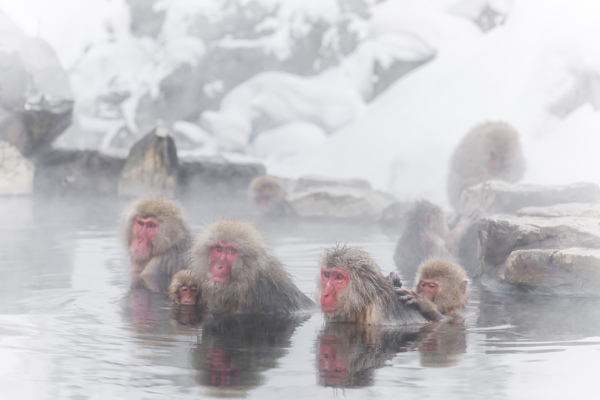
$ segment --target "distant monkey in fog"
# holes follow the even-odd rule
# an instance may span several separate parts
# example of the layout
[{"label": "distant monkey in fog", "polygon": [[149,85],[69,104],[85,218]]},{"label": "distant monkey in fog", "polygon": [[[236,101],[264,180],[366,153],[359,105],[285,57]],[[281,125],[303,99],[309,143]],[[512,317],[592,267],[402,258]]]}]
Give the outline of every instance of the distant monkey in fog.
[{"label": "distant monkey in fog", "polygon": [[427,200],[418,200],[410,210],[406,213],[404,229],[398,241],[394,255],[394,260],[404,277],[414,277],[420,264],[431,257],[439,258],[452,259],[456,257],[459,244],[471,225],[479,218],[480,214],[479,210],[474,210],[463,216],[457,216],[454,226],[450,229],[446,216],[441,208]]},{"label": "distant monkey in fog", "polygon": [[285,190],[280,181],[273,177],[265,175],[255,178],[251,183],[249,189],[251,195],[259,211],[262,215],[273,216],[277,217],[295,214],[294,210],[285,198]]},{"label": "distant monkey in fog", "polygon": [[410,324],[427,322],[418,310],[401,302],[396,292],[400,290],[400,282],[393,276],[387,278],[381,272],[379,267],[366,251],[356,247],[337,246],[325,250],[321,258],[320,291],[320,302],[326,321],[331,322],[344,322],[361,323],[377,325],[382,324]]},{"label": "distant monkey in fog", "polygon": [[460,319],[461,315],[466,309],[468,298],[470,293],[469,280],[463,268],[459,265],[451,261],[439,259],[431,259],[422,264],[419,270],[414,290],[395,289],[400,295],[401,301],[416,306],[427,319],[434,320],[442,320],[448,317],[455,321]]},{"label": "distant monkey in fog", "polygon": [[181,270],[173,276],[169,289],[169,295],[176,305],[200,305],[201,294],[200,289],[200,280],[189,270]]},{"label": "distant monkey in fog", "polygon": [[522,151],[518,133],[513,128],[506,124],[488,122],[475,127],[464,137],[455,150],[451,158],[447,189],[449,201],[455,211],[459,209],[461,194],[464,189],[488,180],[500,180],[510,182],[516,182],[523,177],[525,170],[525,161]]},{"label": "distant monkey in fog", "polygon": [[131,203],[124,213],[122,225],[122,233],[124,245],[130,256],[132,264],[132,272],[142,276],[163,275],[171,276],[176,272],[186,267],[185,254],[190,247],[192,235],[190,227],[182,210],[176,202],[164,198],[144,197]]},{"label": "distant monkey in fog", "polygon": [[209,310],[235,314],[250,313],[273,314],[290,314],[313,307],[314,303],[297,288],[289,274],[267,246],[266,241],[253,225],[247,222],[222,219],[210,223],[198,237],[190,252],[190,268],[201,280],[202,301]]}]

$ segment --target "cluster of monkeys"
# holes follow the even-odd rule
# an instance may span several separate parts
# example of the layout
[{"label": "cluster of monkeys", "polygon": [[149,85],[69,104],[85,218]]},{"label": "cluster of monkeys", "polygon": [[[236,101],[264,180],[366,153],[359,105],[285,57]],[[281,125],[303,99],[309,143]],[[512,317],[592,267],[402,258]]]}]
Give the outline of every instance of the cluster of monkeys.
[{"label": "cluster of monkeys", "polygon": [[[264,238],[253,225],[247,222],[223,219],[211,222],[195,239],[179,205],[171,200],[154,198],[142,198],[132,203],[125,213],[123,224],[123,237],[132,262],[133,273],[143,276],[161,273],[172,277],[168,293],[177,305],[194,306],[206,311],[239,314],[287,315],[311,309],[316,304],[298,289],[281,263],[270,251]],[[442,209],[427,200],[417,201],[408,215],[405,229],[399,240],[395,255],[396,264],[409,266],[401,269],[406,275],[408,271],[416,274],[414,290],[402,289],[399,277],[393,273],[385,277],[371,255],[359,248],[340,245],[324,250],[320,262],[319,303],[327,321],[373,324],[413,324],[450,319],[458,319],[466,307],[469,291],[469,280],[463,268],[454,261],[457,244],[477,215],[470,213],[449,226]],[[504,123],[486,123],[475,128],[465,136],[452,157],[448,182],[448,194],[451,205],[456,209],[462,192],[465,188],[490,179],[499,179],[512,182],[519,180],[524,172],[524,160],[516,131]],[[285,214],[287,209],[281,184],[269,176],[252,183],[251,189],[259,209],[266,214]]]},{"label": "cluster of monkeys", "polygon": [[[250,222],[222,219],[212,221],[195,239],[179,205],[172,200],[146,197],[134,201],[126,211],[123,223],[123,237],[132,262],[132,273],[144,276],[159,274],[172,275],[169,293],[175,304],[199,307],[205,311],[238,314],[288,315],[309,310],[314,307],[314,302],[299,290],[279,260],[272,253],[260,232]],[[375,324],[412,324],[455,317],[465,308],[468,295],[468,277],[459,265],[443,259],[434,259],[424,263],[420,271],[415,290],[402,289],[397,275],[384,276],[376,263],[368,253],[359,248],[339,245],[324,251],[321,260],[320,303],[326,319],[330,321]]]}]

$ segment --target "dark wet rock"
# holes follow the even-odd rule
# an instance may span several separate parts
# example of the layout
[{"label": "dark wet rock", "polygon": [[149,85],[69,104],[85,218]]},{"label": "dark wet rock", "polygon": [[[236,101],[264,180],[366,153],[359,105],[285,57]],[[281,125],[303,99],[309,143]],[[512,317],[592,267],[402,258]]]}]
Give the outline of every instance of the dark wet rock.
[{"label": "dark wet rock", "polygon": [[596,203],[566,203],[545,207],[528,207],[518,210],[517,215],[522,216],[533,216],[553,218],[556,217],[566,217],[568,216],[579,217],[600,218],[600,204]]},{"label": "dark wet rock", "polygon": [[72,121],[73,101],[67,72],[63,68],[51,46],[46,42],[38,38],[27,37],[0,9],[0,41],[1,45],[0,50],[0,139],[9,142],[19,150],[24,156],[28,157],[51,143],[69,127]]},{"label": "dark wet rock", "polygon": [[370,189],[358,187],[338,186],[318,186],[314,187],[309,187],[305,190],[295,191],[289,194],[287,199],[297,215],[303,217],[343,219],[377,220],[381,215],[383,210],[395,201],[394,197],[388,194]]},{"label": "dark wet rock", "polygon": [[10,143],[18,148],[20,152],[26,156],[30,156],[40,149],[49,145],[68,128],[72,121],[73,101],[49,96],[35,96],[27,100],[22,109],[10,112],[0,108],[0,139]]},{"label": "dark wet rock", "polygon": [[32,193],[34,173],[35,169],[34,164],[23,156],[17,148],[6,142],[0,141],[0,195],[28,195]]},{"label": "dark wet rock", "polygon": [[158,127],[147,134],[132,147],[126,161],[119,180],[118,189],[119,196],[130,196],[134,197],[148,195],[174,197],[176,192],[179,179],[179,165],[177,153],[174,142],[166,128]]},{"label": "dark wet rock", "polygon": [[557,293],[579,294],[576,289],[578,282],[586,277],[595,277],[598,272],[594,272],[596,252],[591,250],[600,249],[600,219],[585,217],[556,217],[552,218],[536,217],[520,217],[505,215],[499,215],[481,220],[479,233],[482,268],[482,282],[491,287],[507,285]]},{"label": "dark wet rock", "polygon": [[463,190],[460,206],[460,210],[469,210],[477,207],[489,214],[498,214],[503,213],[514,214],[522,208],[533,206],[540,207],[563,203],[600,203],[600,188],[597,184],[584,182],[567,185],[551,186],[528,184],[511,183],[500,181],[488,181]]},{"label": "dark wet rock", "polygon": [[116,195],[119,176],[126,160],[89,150],[78,150],[48,149],[35,157],[36,171],[34,182],[34,193],[44,195]]},{"label": "dark wet rock", "polygon": [[261,163],[245,162],[232,162],[220,157],[190,157],[183,161],[181,165],[182,195],[196,198],[216,200],[217,199],[233,199],[248,200],[248,195],[247,191],[251,181],[255,178],[266,173],[265,167]]}]

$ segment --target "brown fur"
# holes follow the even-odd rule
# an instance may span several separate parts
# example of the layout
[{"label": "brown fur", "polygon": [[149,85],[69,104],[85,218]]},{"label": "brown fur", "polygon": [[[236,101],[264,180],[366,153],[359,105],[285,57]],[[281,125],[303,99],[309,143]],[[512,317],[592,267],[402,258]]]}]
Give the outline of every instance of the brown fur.
[{"label": "brown fur", "polygon": [[[418,276],[415,282],[415,288],[411,295],[414,299],[417,306],[424,314],[438,312],[445,316],[457,319],[466,308],[468,299],[470,293],[469,280],[463,268],[459,265],[451,261],[440,259],[431,259],[422,264],[419,270]],[[439,284],[439,289],[432,302],[418,293],[419,282],[423,279],[434,280]]]},{"label": "brown fur", "polygon": [[392,282],[382,274],[379,267],[367,252],[358,247],[339,246],[325,250],[321,258],[321,265],[327,269],[338,268],[346,270],[350,275],[350,281],[345,289],[337,293],[338,309],[332,313],[325,313],[326,321],[345,322],[353,322],[373,324],[403,323],[407,324],[424,322],[422,316],[414,309],[405,305],[398,301]]},{"label": "brown fur", "polygon": [[[171,275],[186,267],[185,254],[190,247],[192,234],[185,215],[177,203],[169,199],[149,197],[143,197],[132,202],[123,214],[122,231],[123,244],[130,255],[133,272],[144,275],[163,274]],[[150,259],[144,261],[136,260],[131,252],[130,247],[133,237],[132,223],[136,217],[155,217],[159,223],[159,231],[152,239],[152,251]]]},{"label": "brown fur", "polygon": [[[519,140],[518,134],[513,128],[506,124],[488,122],[475,127],[460,142],[452,155],[447,187],[449,201],[453,208],[458,210],[462,191],[469,187],[488,180],[500,180],[510,182],[516,182],[523,177],[525,170],[525,161]],[[501,165],[496,169],[490,165],[490,158],[493,152],[501,158]]]},{"label": "brown fur", "polygon": [[394,256],[394,261],[402,273],[403,277],[414,277],[422,262],[431,258],[442,258],[452,260],[456,259],[460,242],[467,232],[469,228],[481,215],[477,210],[456,217],[456,222],[450,231],[446,216],[441,208],[427,200],[418,200],[406,215],[406,224],[397,244]]},{"label": "brown fur", "polygon": [[[263,236],[248,222],[222,219],[210,223],[198,237],[190,252],[190,268],[201,280],[203,301],[210,310],[231,313],[239,313],[288,314],[314,306],[311,300],[296,287],[291,278],[280,262],[269,249]],[[234,243],[238,246],[239,258],[233,263],[230,283],[225,284],[213,282],[210,273],[211,249],[218,241]]]},{"label": "brown fur", "polygon": [[[200,291],[200,280],[194,275],[192,271],[188,270],[181,270],[174,275],[171,281],[168,291],[169,295],[174,303],[181,306],[181,300],[179,295],[179,291],[180,287],[185,286],[191,287],[195,285]],[[200,295],[199,295],[197,300],[197,304],[199,303]]]},{"label": "brown fur", "polygon": [[264,210],[260,210],[261,214],[272,216],[278,216],[293,215],[294,212],[291,206],[285,198],[285,190],[280,181],[273,177],[265,175],[256,178],[252,181],[249,187],[249,191],[256,205],[258,206],[262,198],[266,198],[268,202],[267,208]]}]

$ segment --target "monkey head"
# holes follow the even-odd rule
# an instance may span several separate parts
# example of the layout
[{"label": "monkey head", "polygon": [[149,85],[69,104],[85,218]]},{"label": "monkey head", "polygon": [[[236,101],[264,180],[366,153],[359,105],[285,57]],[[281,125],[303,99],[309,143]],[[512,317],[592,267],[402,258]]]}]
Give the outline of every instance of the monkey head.
[{"label": "monkey head", "polygon": [[122,228],[124,244],[128,250],[133,261],[142,263],[157,255],[167,252],[170,248],[187,240],[190,236],[191,232],[183,212],[177,203],[171,200],[160,198],[144,197],[135,201],[129,206],[124,215]]},{"label": "monkey head", "polygon": [[320,304],[327,320],[339,320],[349,322],[355,322],[363,316],[372,305],[386,301],[392,296],[393,290],[391,282],[383,276],[376,263],[367,252],[359,248],[342,246],[338,245],[334,248],[326,249],[322,255],[320,281]]},{"label": "monkey head", "polygon": [[175,274],[172,279],[169,289],[169,294],[172,300],[178,305],[186,305],[184,306],[198,305],[200,300],[200,283],[198,278],[189,270],[182,270]]},{"label": "monkey head", "polygon": [[449,310],[465,306],[469,295],[469,280],[463,268],[459,265],[450,261],[441,259],[432,259],[423,263],[419,271],[415,291],[435,303],[441,313],[444,314]]},{"label": "monkey head", "polygon": [[284,190],[282,185],[276,178],[264,175],[266,176],[259,176],[252,181],[250,185],[250,193],[261,213],[266,214],[275,211],[271,209],[274,207],[272,203],[279,201],[284,198]]},{"label": "monkey head", "polygon": [[264,255],[267,250],[267,246],[263,237],[252,224],[244,221],[237,221],[221,219],[214,221],[208,225],[199,236],[197,241],[192,250],[190,265],[196,266],[197,272],[202,282],[218,288],[232,284],[247,283],[242,281],[250,279],[254,272],[264,261]]}]

